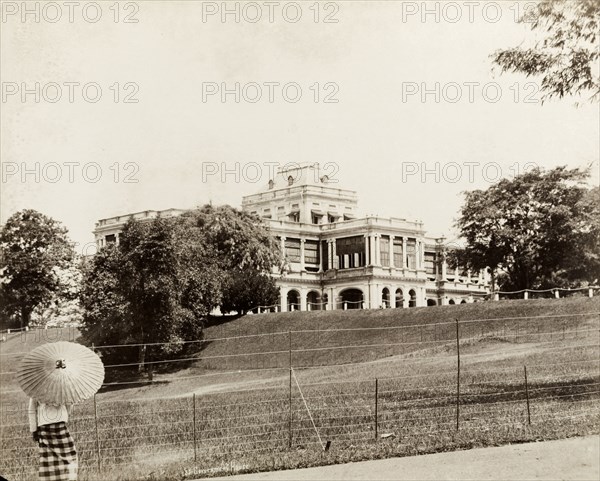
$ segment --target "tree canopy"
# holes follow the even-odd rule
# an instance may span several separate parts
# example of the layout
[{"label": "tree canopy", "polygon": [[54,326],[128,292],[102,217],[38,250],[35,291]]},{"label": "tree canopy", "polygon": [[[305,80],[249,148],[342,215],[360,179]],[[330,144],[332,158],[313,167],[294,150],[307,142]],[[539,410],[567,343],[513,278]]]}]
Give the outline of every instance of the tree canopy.
[{"label": "tree canopy", "polygon": [[0,231],[0,298],[4,314],[8,316],[19,316],[21,326],[28,326],[34,309],[48,307],[53,299],[63,294],[68,298],[71,287],[68,282],[62,282],[69,276],[61,275],[73,267],[74,250],[67,236],[67,230],[57,221],[34,210],[27,209],[15,213],[7,221]]},{"label": "tree canopy", "polygon": [[542,102],[553,97],[561,98],[569,94],[579,94],[590,95],[590,100],[600,100],[599,54],[600,2],[596,0],[541,0],[535,8],[527,12],[519,21],[529,23],[533,32],[539,36],[532,46],[520,46],[496,51],[492,56],[493,62],[503,70],[541,78]]},{"label": "tree canopy", "polygon": [[82,331],[87,341],[102,345],[125,344],[140,344],[136,349],[103,349],[103,355],[115,360],[131,360],[137,354],[140,367],[146,361],[170,358],[173,354],[185,351],[184,340],[199,339],[207,317],[213,309],[222,306],[225,297],[231,298],[230,290],[238,278],[258,278],[261,282],[255,283],[255,297],[263,290],[262,282],[269,286],[270,278],[264,276],[278,260],[278,251],[265,228],[253,217],[227,206],[221,207],[206,206],[173,218],[158,218],[144,222],[130,220],[120,235],[120,245],[110,245],[100,250],[87,267],[83,282],[82,301],[84,312]]},{"label": "tree canopy", "polygon": [[485,190],[468,191],[456,225],[467,246],[454,252],[460,265],[476,270],[489,268],[493,275],[498,274],[498,283],[504,289],[513,290],[553,287],[571,286],[597,282],[599,276],[600,220],[600,208],[597,203],[598,189],[589,189],[583,183],[588,174],[580,170],[560,167],[547,171],[536,168],[511,180],[504,179]]},{"label": "tree canopy", "polygon": [[227,282],[224,286],[223,297],[220,308],[222,312],[230,312],[235,311],[242,315],[260,306],[272,306],[278,303],[279,291],[273,278],[267,274],[252,270],[247,271],[235,272],[230,275]]}]

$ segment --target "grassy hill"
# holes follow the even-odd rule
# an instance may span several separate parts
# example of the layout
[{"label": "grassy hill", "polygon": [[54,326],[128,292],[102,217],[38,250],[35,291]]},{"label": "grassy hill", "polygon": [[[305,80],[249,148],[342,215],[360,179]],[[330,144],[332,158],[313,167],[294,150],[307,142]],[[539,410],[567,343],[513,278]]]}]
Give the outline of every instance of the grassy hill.
[{"label": "grassy hill", "polygon": [[[205,338],[189,357],[198,361],[157,364],[152,386],[145,382],[119,384],[102,390],[100,396],[114,400],[126,394],[137,397],[152,397],[182,395],[215,385],[221,390],[230,381],[234,386],[246,382],[250,385],[263,385],[283,376],[290,363],[290,347],[292,367],[298,368],[379,362],[375,367],[361,366],[372,377],[386,366],[394,366],[398,362],[406,363],[406,356],[450,350],[454,352],[456,341],[456,320],[458,320],[461,343],[476,343],[476,349],[486,349],[481,341],[527,346],[532,342],[547,342],[573,338],[583,340],[585,336],[593,335],[600,315],[600,298],[577,298],[504,301],[406,309],[350,310],[274,313],[246,316],[205,329]],[[0,344],[0,372],[13,372],[23,354],[43,343],[59,340],[75,340],[79,338],[77,329],[65,328],[9,334],[6,342]],[[1,376],[2,391],[19,390],[12,374]],[[358,366],[349,366],[345,371],[353,373]],[[123,368],[107,367],[107,371]],[[387,367],[394,372],[397,367]],[[22,397],[16,392],[16,400]]]},{"label": "grassy hill", "polygon": [[[525,300],[407,309],[285,313],[248,316],[204,330],[206,339],[194,345],[193,362],[175,362],[159,368],[152,382],[110,385],[97,396],[98,432],[94,424],[94,406],[90,402],[78,407],[73,424],[81,450],[82,480],[145,479],[177,480],[212,475],[298,467],[544,439],[554,439],[600,432],[598,409],[600,379],[599,348],[600,298]],[[30,469],[35,456],[23,428],[17,426],[26,419],[19,408],[23,395],[5,393],[15,387],[13,375],[3,376],[1,397],[3,409],[9,399],[16,408],[1,420],[10,426],[0,445],[20,450],[19,457],[0,462],[0,473]],[[49,339],[23,338],[16,334],[0,346],[3,373],[13,367],[23,353]],[[459,323],[460,366],[460,400],[457,408],[457,364],[456,319]],[[105,472],[95,474],[98,442]],[[332,449],[324,455],[317,434],[332,443]],[[197,447],[202,468],[193,462],[193,444]],[[60,337],[77,337],[76,331],[65,331]],[[524,381],[524,365],[528,373],[527,390]],[[457,409],[460,429],[456,430]]]}]

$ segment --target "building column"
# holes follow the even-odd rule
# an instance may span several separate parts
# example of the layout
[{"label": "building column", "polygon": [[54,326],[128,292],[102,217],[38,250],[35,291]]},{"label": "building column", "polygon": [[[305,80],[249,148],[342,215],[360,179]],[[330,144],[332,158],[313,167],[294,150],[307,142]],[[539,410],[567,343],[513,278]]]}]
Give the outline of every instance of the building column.
[{"label": "building column", "polygon": [[305,288],[301,288],[299,289],[300,297],[300,304],[299,309],[302,311],[307,311],[307,289]]},{"label": "building column", "polygon": [[120,244],[120,235],[118,232],[115,234],[116,244],[118,247]]},{"label": "building column", "polygon": [[416,305],[417,307],[426,306],[426,300],[425,302],[426,292],[426,288],[422,287],[419,287],[417,293],[417,300]]},{"label": "building column", "polygon": [[373,283],[372,283],[368,286],[369,300],[369,304],[371,309],[375,309],[379,308],[381,297],[381,295],[378,290],[378,285]]},{"label": "building column", "polygon": [[375,249],[374,234],[370,234],[368,235],[369,241],[369,264],[367,265],[375,265],[376,259],[375,253]]},{"label": "building column", "polygon": [[286,254],[285,243],[286,237],[282,236],[280,239],[280,243],[281,253],[284,259],[285,259]]},{"label": "building column", "polygon": [[286,289],[281,288],[280,291],[280,312],[287,312],[287,294],[288,290]]},{"label": "building column", "polygon": [[302,273],[305,269],[305,239],[301,237],[300,242],[300,270]]},{"label": "building column", "polygon": [[332,255],[333,267],[334,269],[338,269],[339,267],[339,263],[337,258],[336,245],[336,238],[332,239]]},{"label": "building column", "polygon": [[420,268],[420,242],[416,237],[415,239],[415,270],[419,270]]},{"label": "building column", "polygon": [[365,249],[364,256],[365,254],[365,259],[364,266],[368,266],[369,264],[370,259],[369,258],[369,236],[366,234],[364,234]]},{"label": "building column", "polygon": [[318,252],[319,266],[318,273],[322,273],[324,269],[323,263],[322,246],[322,241],[320,240],[318,240]]},{"label": "building column", "polygon": [[333,288],[329,288],[329,297],[328,295],[329,310],[335,310],[336,308],[336,301]]},{"label": "building column", "polygon": [[390,268],[394,269],[394,241],[395,237],[391,234],[389,237],[389,264]]},{"label": "building column", "polygon": [[408,267],[407,245],[407,239],[404,235],[402,238],[402,260],[403,258],[402,264],[402,268],[405,269]]},{"label": "building column", "polygon": [[332,241],[331,239],[327,239],[327,254],[328,252],[327,259],[327,270],[329,270],[333,268],[332,246]]},{"label": "building column", "polygon": [[380,242],[381,234],[375,234],[375,263],[377,266],[381,266],[381,244]]},{"label": "building column", "polygon": [[441,266],[441,279],[442,281],[446,281],[447,277],[447,268],[446,253],[443,253],[442,261]]}]

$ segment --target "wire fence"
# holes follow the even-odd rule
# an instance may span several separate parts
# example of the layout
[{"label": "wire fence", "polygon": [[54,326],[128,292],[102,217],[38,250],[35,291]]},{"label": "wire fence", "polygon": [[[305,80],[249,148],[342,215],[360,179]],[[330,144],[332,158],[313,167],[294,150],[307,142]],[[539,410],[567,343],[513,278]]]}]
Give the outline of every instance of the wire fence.
[{"label": "wire fence", "polygon": [[[208,344],[197,357],[155,361],[155,366],[172,366],[193,360],[195,367],[182,375],[166,372],[154,378],[105,383],[105,389],[119,389],[155,383],[157,388],[191,381],[181,395],[133,398],[105,399],[103,393],[75,407],[68,425],[76,443],[82,468],[102,472],[113,467],[155,462],[159,459],[201,461],[205,470],[218,469],[234,460],[239,466],[261,457],[266,459],[295,453],[374,446],[392,443],[407,450],[462,433],[481,438],[491,431],[540,429],[567,425],[571,429],[598,423],[600,392],[600,317],[598,312],[437,322],[426,325],[376,326],[369,328],[312,329],[253,334],[188,341]],[[39,455],[28,430],[25,397],[1,404],[0,472],[10,480],[34,479]],[[1,384],[14,386],[14,369],[5,369],[2,361]],[[106,365],[107,371],[130,367],[130,363]],[[99,351],[118,346],[94,346]],[[2,397],[17,390],[1,390]]]},{"label": "wire fence", "polygon": [[593,297],[599,293],[600,293],[600,286],[585,286],[587,287],[573,288],[562,288],[558,287],[545,289],[526,289],[514,291],[495,291],[491,293],[491,298],[495,300],[522,299],[562,298],[569,297]]}]

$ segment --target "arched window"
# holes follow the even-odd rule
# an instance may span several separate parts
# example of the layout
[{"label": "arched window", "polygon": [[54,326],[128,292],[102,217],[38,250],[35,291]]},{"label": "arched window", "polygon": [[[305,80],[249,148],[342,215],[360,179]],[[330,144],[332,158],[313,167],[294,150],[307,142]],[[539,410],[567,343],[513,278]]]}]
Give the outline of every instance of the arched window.
[{"label": "arched window", "polygon": [[288,311],[293,311],[300,310],[300,295],[298,291],[294,290],[290,290],[287,295],[287,301]]},{"label": "arched window", "polygon": [[273,180],[269,180],[268,184],[268,188],[271,189],[273,189],[274,185],[274,181]]},{"label": "arched window", "polygon": [[416,307],[417,303],[417,298],[416,293],[415,291],[411,289],[409,292],[409,307]]},{"label": "arched window", "polygon": [[388,288],[384,288],[382,291],[382,307],[386,308],[390,308],[390,293]]},{"label": "arched window", "polygon": [[398,308],[402,308],[403,306],[403,292],[399,287],[395,292],[395,307]]},{"label": "arched window", "polygon": [[354,288],[349,288],[344,290],[340,293],[339,302],[337,308],[340,309],[344,309],[344,304],[346,309],[361,309],[364,300],[362,290]]},{"label": "arched window", "polygon": [[288,180],[288,186],[289,186],[293,185],[294,181],[294,177],[290,175],[287,180]]}]

